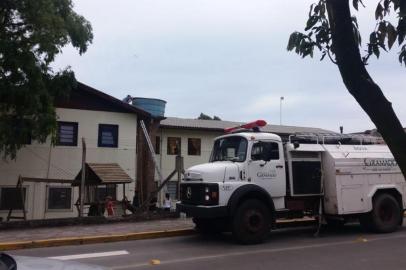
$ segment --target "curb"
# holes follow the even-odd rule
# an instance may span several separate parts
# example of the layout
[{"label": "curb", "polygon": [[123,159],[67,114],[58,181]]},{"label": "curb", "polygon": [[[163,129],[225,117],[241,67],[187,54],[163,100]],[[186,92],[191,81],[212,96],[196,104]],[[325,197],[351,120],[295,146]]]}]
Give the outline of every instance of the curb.
[{"label": "curb", "polygon": [[[149,239],[170,237],[191,235],[197,233],[195,229],[191,228],[192,229],[180,229],[174,230],[156,231],[133,233],[110,235],[87,236],[77,237],[59,238],[39,240],[20,241],[12,242],[6,242],[0,243],[0,251],[5,251],[23,249],[50,247],[73,245],[78,245],[115,242],[121,241],[142,240]],[[315,222],[315,219],[298,219],[294,220],[278,220],[276,226],[278,228],[302,226],[309,225]]]},{"label": "curb", "polygon": [[[40,240],[21,241],[0,243],[0,251],[5,251],[23,249],[50,247],[73,245],[78,245],[102,243],[137,240],[172,237],[181,236],[192,235],[197,233],[195,229],[179,229],[175,230],[155,231],[145,232],[110,235],[88,236],[79,237],[59,238]],[[276,228],[297,227],[316,224],[316,220],[311,218],[307,219],[284,220],[278,220],[276,223]],[[403,216],[406,217],[406,211]]]},{"label": "curb", "polygon": [[76,245],[91,244],[113,242],[121,241],[138,240],[159,238],[181,236],[194,234],[197,232],[193,229],[177,229],[179,230],[156,231],[124,234],[112,235],[90,236],[78,237],[60,238],[40,240],[9,242],[0,243],[0,251],[36,248],[51,247],[71,245]]}]

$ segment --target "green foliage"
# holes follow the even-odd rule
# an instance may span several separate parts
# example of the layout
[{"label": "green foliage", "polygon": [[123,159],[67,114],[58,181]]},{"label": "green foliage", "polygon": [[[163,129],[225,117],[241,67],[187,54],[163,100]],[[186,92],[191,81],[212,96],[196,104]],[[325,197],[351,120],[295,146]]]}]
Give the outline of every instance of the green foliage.
[{"label": "green foliage", "polygon": [[202,120],[214,120],[221,121],[221,120],[218,116],[214,116],[213,118],[208,115],[207,115],[203,113],[201,113],[197,119]]},{"label": "green foliage", "polygon": [[[369,41],[366,45],[366,53],[362,60],[366,65],[370,56],[375,55],[378,59],[382,50],[387,51],[393,47],[397,40],[400,47],[399,62],[406,65],[406,59],[405,46],[402,45],[406,37],[406,0],[379,0],[374,14],[376,22],[375,30],[370,33]],[[289,39],[287,49],[289,51],[294,51],[302,57],[308,56],[313,57],[314,48],[317,48],[322,54],[321,59],[322,61],[327,54],[334,63],[334,45],[331,41],[331,32],[327,14],[326,13],[326,2],[329,0],[320,0],[316,3],[311,5],[305,29],[305,33],[297,32],[293,32]],[[357,20],[355,16],[352,17],[353,25],[354,39],[361,48],[362,42]],[[385,18],[390,17],[391,12],[395,12],[397,16],[397,25],[395,26]],[[364,6],[361,0],[352,0],[353,8],[358,11],[360,5]]]},{"label": "green foliage", "polygon": [[73,5],[71,0],[1,0],[0,5],[0,151],[4,157],[10,157],[15,158],[17,150],[31,139],[44,142],[50,134],[54,134],[56,126],[56,116],[54,106],[54,99],[66,97],[71,89],[75,87],[76,83],[73,72],[69,68],[56,72],[51,69],[49,65],[61,51],[64,46],[70,43],[82,54],[86,51],[93,38],[91,24],[72,10]]},{"label": "green foliage", "polygon": [[313,57],[314,53],[314,48],[317,48],[322,54],[321,59],[322,61],[327,54],[331,57],[332,46],[331,39],[331,33],[327,17],[325,0],[320,0],[319,2],[311,5],[305,29],[306,33],[296,32],[292,33],[289,39],[287,50],[290,51],[294,51],[298,54],[304,58],[304,57],[308,56]]}]

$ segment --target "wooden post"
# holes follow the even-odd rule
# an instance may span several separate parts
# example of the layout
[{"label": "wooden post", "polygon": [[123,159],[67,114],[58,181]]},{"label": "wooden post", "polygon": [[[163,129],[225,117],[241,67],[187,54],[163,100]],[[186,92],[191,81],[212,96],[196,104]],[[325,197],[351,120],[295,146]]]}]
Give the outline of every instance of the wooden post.
[{"label": "wooden post", "polygon": [[81,176],[80,193],[80,206],[79,217],[83,217],[84,205],[85,186],[85,181],[86,173],[85,168],[86,170],[85,164],[86,166],[86,145],[85,138],[82,137],[82,172]]},{"label": "wooden post", "polygon": [[123,201],[126,197],[125,190],[125,183],[123,183]]},{"label": "wooden post", "polygon": [[181,178],[183,171],[183,157],[181,155],[177,155],[176,158],[176,162],[175,167],[176,165],[177,178],[178,182],[177,183],[177,199],[180,200],[180,188]]}]

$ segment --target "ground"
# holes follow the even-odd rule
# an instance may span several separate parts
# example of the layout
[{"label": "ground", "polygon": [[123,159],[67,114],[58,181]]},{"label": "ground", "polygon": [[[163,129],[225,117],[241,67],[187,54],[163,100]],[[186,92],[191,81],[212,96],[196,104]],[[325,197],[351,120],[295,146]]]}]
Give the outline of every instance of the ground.
[{"label": "ground", "polygon": [[[22,250],[8,252],[13,255],[21,255],[41,257],[54,257],[74,255],[65,259],[109,267],[113,269],[146,269],[150,268],[163,269],[191,269],[195,270],[204,269],[231,269],[235,270],[246,269],[302,269],[327,269],[331,270],[352,269],[362,270],[405,269],[406,265],[406,227],[402,227],[397,232],[389,234],[369,234],[362,232],[358,224],[353,224],[338,230],[323,231],[318,238],[314,236],[314,228],[305,228],[285,229],[273,232],[265,243],[253,246],[244,246],[236,244],[229,234],[206,237],[198,235],[167,238],[87,245]],[[102,254],[96,254],[102,252],[110,252]]]}]

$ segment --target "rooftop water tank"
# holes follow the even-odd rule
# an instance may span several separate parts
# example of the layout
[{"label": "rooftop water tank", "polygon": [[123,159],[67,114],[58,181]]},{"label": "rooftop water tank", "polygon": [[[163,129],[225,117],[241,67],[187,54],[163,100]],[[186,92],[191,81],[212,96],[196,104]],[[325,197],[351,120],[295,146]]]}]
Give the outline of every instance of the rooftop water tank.
[{"label": "rooftop water tank", "polygon": [[148,98],[134,97],[132,100],[132,105],[137,107],[151,114],[152,116],[157,117],[164,117],[165,111],[166,101],[160,99]]}]

